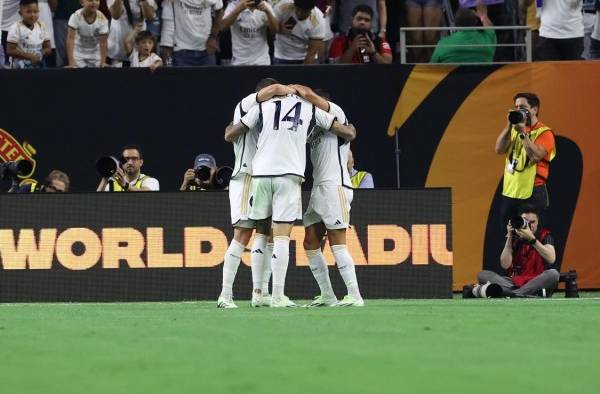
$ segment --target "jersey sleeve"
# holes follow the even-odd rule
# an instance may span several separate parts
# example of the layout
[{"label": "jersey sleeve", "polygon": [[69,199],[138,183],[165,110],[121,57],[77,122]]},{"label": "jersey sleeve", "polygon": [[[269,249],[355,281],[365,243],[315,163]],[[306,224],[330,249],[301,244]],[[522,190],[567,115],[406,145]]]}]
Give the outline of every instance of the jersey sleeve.
[{"label": "jersey sleeve", "polygon": [[249,112],[240,119],[240,122],[244,124],[248,129],[252,129],[258,122],[260,114],[260,110],[259,106],[254,106]]},{"label": "jersey sleeve", "polygon": [[7,42],[17,44],[19,44],[20,40],[19,33],[18,25],[19,21],[15,23],[10,26],[7,37]]},{"label": "jersey sleeve", "polygon": [[240,101],[241,106],[242,116],[249,112],[254,106],[258,104],[258,97],[257,93],[253,93],[242,99],[241,103]]},{"label": "jersey sleeve", "polygon": [[78,18],[76,12],[70,16],[68,23],[68,27],[77,30],[79,26],[78,22]]},{"label": "jersey sleeve", "polygon": [[317,40],[323,40],[325,36],[325,20],[322,13],[317,7],[312,10],[315,12],[314,19],[315,17],[315,22],[311,28],[308,34],[310,39]]},{"label": "jersey sleeve", "polygon": [[339,122],[346,125],[348,124],[348,121],[346,116],[343,110],[336,104],[332,102],[329,102],[330,109],[329,110],[329,114],[335,116],[338,121]]},{"label": "jersey sleeve", "polygon": [[102,35],[108,35],[109,31],[109,23],[107,18],[102,14],[98,11],[99,14],[98,17],[102,16],[101,23],[101,24],[99,28],[99,34]]},{"label": "jersey sleeve", "polygon": [[315,108],[315,121],[317,126],[322,128],[326,130],[330,130],[332,126],[335,119],[335,116],[332,115],[318,108]]},{"label": "jersey sleeve", "polygon": [[236,2],[229,2],[225,8],[224,15],[223,14],[224,19],[226,17],[233,12],[234,9],[236,8],[237,4]]}]

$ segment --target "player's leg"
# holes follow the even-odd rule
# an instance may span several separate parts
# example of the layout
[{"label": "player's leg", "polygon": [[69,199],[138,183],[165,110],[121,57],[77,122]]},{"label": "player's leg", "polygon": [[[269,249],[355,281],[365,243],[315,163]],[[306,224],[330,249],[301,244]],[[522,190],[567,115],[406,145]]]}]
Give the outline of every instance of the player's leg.
[{"label": "player's leg", "polygon": [[273,179],[273,225],[272,225],[274,245],[271,262],[272,274],[273,278],[272,307],[288,307],[297,305],[284,296],[285,282],[289,260],[289,250],[290,236],[293,225],[296,220],[301,217],[301,199],[300,178],[296,177],[278,177]]},{"label": "player's leg", "polygon": [[256,232],[251,251],[251,264],[253,289],[251,305],[254,307],[266,306],[270,306],[270,298],[266,298],[268,295],[268,278],[267,281],[267,291],[263,293],[264,285],[263,283],[265,274],[265,268],[269,267],[268,271],[270,277],[270,258],[272,254],[272,247],[269,253],[267,246],[270,235],[270,218],[256,222]]},{"label": "player's leg", "polygon": [[216,305],[220,308],[234,308],[238,307],[233,303],[233,294],[232,289],[234,280],[240,263],[241,255],[244,251],[252,234],[253,228],[236,227],[234,230],[234,236],[226,252],[224,260],[223,268],[222,289]]},{"label": "player's leg", "polygon": [[[329,275],[329,270],[321,249],[322,241],[326,231],[325,225],[321,222],[308,225],[305,229],[304,248],[306,252],[309,263],[310,270],[318,284],[321,293],[307,306],[311,307],[328,306],[332,306],[337,303],[337,299],[333,291]],[[303,219],[306,220],[308,216],[306,214]]]}]

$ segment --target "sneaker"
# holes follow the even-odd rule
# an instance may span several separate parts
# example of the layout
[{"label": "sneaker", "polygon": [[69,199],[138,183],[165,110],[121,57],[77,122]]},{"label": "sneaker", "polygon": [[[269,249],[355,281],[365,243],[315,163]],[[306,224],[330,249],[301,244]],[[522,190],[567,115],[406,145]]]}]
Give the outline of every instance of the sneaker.
[{"label": "sneaker", "polygon": [[231,298],[227,298],[220,296],[218,299],[217,304],[217,308],[227,309],[231,309],[238,308],[238,307],[233,301]]},{"label": "sneaker", "polygon": [[303,306],[304,307],[322,307],[326,306],[329,307],[336,306],[338,302],[338,301],[335,297],[331,298],[326,298],[321,295],[319,295],[314,298],[312,302]]},{"label": "sneaker", "polygon": [[273,308],[286,307],[297,307],[297,305],[293,302],[286,296],[279,297],[281,298],[272,297],[271,300],[270,306]]},{"label": "sneaker", "polygon": [[364,300],[361,298],[354,298],[354,297],[350,295],[346,295],[343,299],[336,304],[336,306],[343,307],[364,307],[365,305]]},{"label": "sneaker", "polygon": [[254,307],[270,307],[271,300],[271,296],[268,294],[264,295],[260,293],[253,292],[252,295],[251,306]]}]

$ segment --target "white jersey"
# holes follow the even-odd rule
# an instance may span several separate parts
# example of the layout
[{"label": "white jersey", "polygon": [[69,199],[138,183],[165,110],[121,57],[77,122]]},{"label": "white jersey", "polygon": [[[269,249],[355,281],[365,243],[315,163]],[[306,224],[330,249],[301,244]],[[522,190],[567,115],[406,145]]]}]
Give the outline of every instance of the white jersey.
[{"label": "white jersey", "polygon": [[[50,37],[44,25],[41,21],[37,21],[31,29],[25,25],[22,21],[18,21],[10,27],[6,42],[16,44],[18,48],[24,52],[35,54],[42,60],[43,55],[43,42],[50,41]],[[30,60],[15,58],[11,58],[10,63],[11,68],[31,68],[32,65]]]},{"label": "white jersey", "polygon": [[[352,185],[347,167],[347,160],[350,147],[350,143],[323,128],[316,128],[308,140],[310,147],[310,155],[313,168],[313,186],[327,185],[344,186],[352,189]],[[330,108],[329,113],[335,117],[337,121],[343,124],[347,124],[347,119],[345,114],[339,106],[329,101]]]},{"label": "white jersey", "polygon": [[540,36],[545,38],[560,39],[576,38],[584,36],[584,30],[582,10],[582,0],[571,1],[559,0],[545,0],[542,5],[540,14],[541,22],[539,33]]},{"label": "white jersey", "polygon": [[[268,42],[268,20],[266,12],[256,9],[252,10],[246,9],[238,15],[236,21],[230,26],[232,45],[232,65],[270,65],[270,60]],[[224,16],[225,17],[234,11],[240,1],[230,2],[225,11]],[[272,14],[273,12],[271,5],[266,4]]]},{"label": "white jersey", "polygon": [[174,47],[174,51],[187,50],[204,51],[213,25],[213,14],[223,8],[223,4],[222,0],[172,0],[163,2],[161,46]]},{"label": "white jersey", "polygon": [[[233,142],[235,158],[234,172],[232,178],[244,173],[252,175],[252,161],[256,152],[256,149],[258,141],[259,132],[256,127],[254,127]],[[254,93],[247,96],[236,105],[233,118],[233,124],[239,123],[242,117],[246,115],[252,108],[258,106],[257,93]]]},{"label": "white jersey", "polygon": [[280,22],[284,24],[291,18],[295,19],[296,23],[290,34],[277,34],[274,45],[274,54],[275,58],[286,60],[302,60],[306,57],[308,44],[309,40],[313,39],[318,40],[323,40],[325,36],[325,31],[324,27],[325,23],[323,14],[316,6],[311,12],[310,16],[304,20],[299,20],[295,12],[293,0],[281,0],[274,8],[275,16]]},{"label": "white jersey", "polygon": [[100,48],[99,41],[101,35],[108,35],[109,31],[109,24],[107,19],[100,11],[96,11],[96,17],[93,23],[89,24],[85,19],[83,13],[83,9],[79,9],[72,14],[68,22],[68,27],[77,31],[75,39],[74,52],[75,59],[92,59],[96,60],[100,59]]},{"label": "white jersey", "polygon": [[303,178],[306,164],[306,141],[316,125],[329,131],[335,119],[333,116],[317,108],[297,95],[291,94],[284,97],[277,97],[252,108],[240,121],[250,129],[257,127],[259,134],[257,149],[252,165],[253,177],[293,175]]},{"label": "white jersey", "polygon": [[19,6],[20,0],[0,0],[0,20],[1,30],[8,31],[12,25],[21,19],[21,17],[18,12],[19,12]]},{"label": "white jersey", "polygon": [[158,55],[152,52],[150,54],[147,58],[140,62],[139,56],[139,52],[137,48],[134,48],[131,53],[129,58],[130,62],[130,67],[135,68],[146,68],[151,66],[157,61],[162,59]]}]

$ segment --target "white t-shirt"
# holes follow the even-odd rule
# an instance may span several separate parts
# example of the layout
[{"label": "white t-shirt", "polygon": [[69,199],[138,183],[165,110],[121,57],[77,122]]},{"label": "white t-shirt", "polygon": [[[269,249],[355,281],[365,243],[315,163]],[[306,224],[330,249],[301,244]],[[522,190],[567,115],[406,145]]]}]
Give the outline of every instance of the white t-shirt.
[{"label": "white t-shirt", "polygon": [[[128,58],[126,52],[124,44],[124,40],[131,32],[133,28],[128,19],[125,7],[122,4],[122,13],[119,19],[112,18],[110,26],[110,30],[108,40],[108,55],[111,59],[120,60],[125,60]],[[142,23],[142,30],[146,30],[146,22],[142,15],[141,8],[137,0],[129,0],[133,24]],[[149,6],[156,10],[157,6],[154,0],[146,0]],[[107,0],[107,6],[110,8],[116,0]]]},{"label": "white t-shirt", "polygon": [[[142,180],[141,185],[141,186],[149,189],[152,191],[158,191],[160,190],[159,185],[159,181],[156,179],[145,175],[140,173],[140,175],[134,180],[130,182],[129,181],[130,188],[131,187],[142,177],[147,177]],[[110,190],[110,186],[108,183],[103,191],[108,191]]]},{"label": "white t-shirt", "polygon": [[[347,159],[351,144],[327,130],[322,128],[316,128],[310,137],[308,141],[310,148],[310,155],[313,168],[313,186],[326,185],[346,186],[352,189],[352,185],[347,167]],[[343,124],[347,124],[347,119],[345,114],[339,106],[329,101],[330,108],[329,113],[335,117],[337,121]]]},{"label": "white t-shirt", "polygon": [[109,26],[107,18],[99,11],[96,11],[96,17],[93,23],[88,23],[83,15],[83,9],[80,9],[72,14],[68,22],[68,27],[74,29],[77,31],[74,48],[74,57],[77,59],[91,59],[96,60],[100,59],[100,48],[99,44],[100,36],[109,34]]},{"label": "white t-shirt", "polygon": [[[2,31],[8,31],[12,25],[21,19],[21,17],[18,13],[20,0],[0,0],[0,23]],[[3,1],[3,8],[1,5]]]},{"label": "white t-shirt", "polygon": [[[236,20],[230,28],[232,39],[232,65],[270,65],[269,49],[267,40],[268,34],[268,19],[266,13],[257,9],[252,10],[246,9],[238,15]],[[225,11],[224,16],[225,17],[233,12],[240,0],[229,3]],[[267,4],[268,9],[273,13],[271,6]]]},{"label": "white t-shirt", "polygon": [[[31,29],[25,25],[21,20],[13,24],[8,31],[7,42],[17,44],[18,48],[27,53],[32,53],[38,55],[41,60],[43,44],[46,41],[50,41],[50,37],[43,23],[38,20],[34,25],[33,29]],[[23,59],[10,58],[10,68],[31,68],[32,66],[31,61]]]},{"label": "white t-shirt", "polygon": [[253,177],[262,176],[274,176],[293,175],[303,178],[306,164],[306,140],[316,126],[329,130],[336,118],[326,112],[321,110],[298,96],[290,94],[284,97],[277,97],[255,106],[240,121],[250,129],[254,128],[262,118],[262,127],[258,126],[260,130],[256,153],[252,165]]},{"label": "white t-shirt", "polygon": [[600,10],[597,10],[595,16],[595,21],[594,28],[590,36],[596,40],[600,40]]},{"label": "white t-shirt", "polygon": [[306,57],[308,44],[309,40],[313,39],[318,40],[323,40],[325,36],[324,27],[325,22],[323,14],[319,9],[315,7],[307,19],[300,21],[296,15],[293,0],[281,0],[274,8],[275,17],[282,23],[286,23],[292,16],[297,22],[292,30],[291,34],[277,34],[274,45],[274,54],[275,58],[286,60],[302,60]]},{"label": "white t-shirt", "polygon": [[48,3],[48,0],[38,0],[39,16],[39,20],[42,22],[50,37],[51,44],[51,48],[55,48],[54,36],[53,23],[53,17],[52,12]]},{"label": "white t-shirt", "polygon": [[[234,147],[235,161],[233,178],[240,173],[246,173],[252,175],[252,161],[256,152],[259,134],[256,126],[235,140],[233,143]],[[257,100],[257,93],[254,93],[247,96],[236,105],[233,118],[233,124],[239,123],[241,118],[246,115],[246,113],[259,104]]]},{"label": "white t-shirt", "polygon": [[140,68],[149,67],[157,61],[162,59],[158,55],[153,52],[145,59],[142,61],[139,60],[139,52],[137,48],[133,48],[132,52],[129,58],[130,63],[130,67],[135,68]]},{"label": "white t-shirt", "polygon": [[213,22],[213,13],[217,12],[223,8],[222,0],[171,0],[163,2],[161,45],[174,48],[174,51],[185,50],[191,50],[202,51],[206,50],[206,42],[210,34]]},{"label": "white t-shirt", "polygon": [[540,36],[545,38],[558,39],[576,38],[584,36],[584,31],[582,11],[582,0],[544,0],[540,13],[541,22],[540,29]]}]

